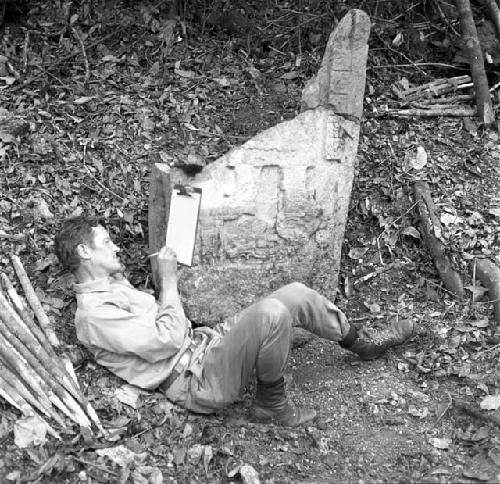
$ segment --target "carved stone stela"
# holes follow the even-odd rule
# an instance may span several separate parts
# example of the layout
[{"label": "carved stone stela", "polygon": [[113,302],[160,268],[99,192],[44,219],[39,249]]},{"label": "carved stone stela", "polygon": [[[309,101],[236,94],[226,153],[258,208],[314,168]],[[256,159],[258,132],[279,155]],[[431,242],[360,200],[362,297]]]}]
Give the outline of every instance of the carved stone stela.
[{"label": "carved stone stela", "polygon": [[[267,267],[278,262],[288,265],[293,272],[304,274],[311,269],[311,262],[321,250],[333,251],[334,259],[339,261],[352,185],[362,111],[370,22],[368,16],[360,10],[351,10],[342,20],[330,37],[319,72],[305,87],[302,98],[303,112],[293,119],[279,124],[257,135],[241,146],[232,150],[205,168],[195,176],[189,176],[177,169],[170,170],[170,184],[181,183],[201,188],[203,192],[195,256],[195,262],[201,265],[216,263],[228,266]],[[332,277],[336,280],[339,265],[332,268]],[[151,251],[159,245],[150,238]],[[156,165],[156,170],[168,171],[168,167]]]}]

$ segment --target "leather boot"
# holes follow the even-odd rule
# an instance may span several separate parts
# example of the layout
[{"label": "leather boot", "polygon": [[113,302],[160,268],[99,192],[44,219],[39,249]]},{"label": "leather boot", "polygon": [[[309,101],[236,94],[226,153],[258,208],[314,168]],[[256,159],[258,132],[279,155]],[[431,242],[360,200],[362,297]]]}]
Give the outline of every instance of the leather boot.
[{"label": "leather boot", "polygon": [[312,420],[316,417],[316,411],[306,408],[296,407],[287,397],[285,391],[285,384],[284,377],[275,382],[269,383],[258,381],[255,400],[251,412],[252,420],[263,423],[275,423],[283,426],[296,427]]},{"label": "leather boot", "polygon": [[391,347],[402,344],[411,338],[414,333],[414,323],[410,320],[397,320],[392,322],[388,328],[373,334],[369,334],[366,329],[358,330],[355,326],[351,325],[349,332],[343,340],[339,343],[341,347],[345,348],[359,355],[360,359],[365,360],[371,360],[379,357],[387,351]]}]

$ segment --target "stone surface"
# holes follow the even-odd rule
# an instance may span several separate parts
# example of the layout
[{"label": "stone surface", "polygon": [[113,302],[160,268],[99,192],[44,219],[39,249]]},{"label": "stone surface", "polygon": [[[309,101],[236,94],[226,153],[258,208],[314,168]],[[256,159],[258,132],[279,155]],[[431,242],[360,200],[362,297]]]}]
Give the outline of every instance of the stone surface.
[{"label": "stone surface", "polygon": [[278,278],[282,282],[295,280],[309,283],[325,253],[333,261],[328,278],[336,283],[343,239],[354,171],[364,90],[369,19],[362,11],[352,10],[345,16],[331,36],[318,75],[307,84],[303,94],[304,111],[292,120],[283,122],[259,134],[241,146],[232,150],[192,177],[175,168],[170,171],[171,183],[182,183],[201,188],[203,192],[195,257],[196,268],[190,269],[190,279],[196,279],[196,286],[214,295],[225,296],[214,288],[222,270],[231,278],[239,277],[238,271],[249,269],[261,281],[272,274],[282,273]]},{"label": "stone surface", "polygon": [[363,106],[363,98],[366,76],[366,62],[368,50],[368,39],[370,31],[370,19],[362,10],[351,10],[345,16],[331,35],[327,44],[321,66],[317,75],[306,84],[302,97],[303,106],[310,109],[322,106],[330,108],[338,115],[360,119],[362,114]]}]

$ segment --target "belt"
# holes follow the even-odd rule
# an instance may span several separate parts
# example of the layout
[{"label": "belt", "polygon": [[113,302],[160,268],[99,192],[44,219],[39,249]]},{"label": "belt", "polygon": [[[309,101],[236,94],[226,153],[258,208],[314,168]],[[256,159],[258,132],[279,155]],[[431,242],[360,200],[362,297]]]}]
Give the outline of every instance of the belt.
[{"label": "belt", "polygon": [[187,365],[189,364],[192,352],[189,348],[181,357],[166,379],[162,382],[160,386],[163,390],[167,390],[179,377],[184,371]]}]

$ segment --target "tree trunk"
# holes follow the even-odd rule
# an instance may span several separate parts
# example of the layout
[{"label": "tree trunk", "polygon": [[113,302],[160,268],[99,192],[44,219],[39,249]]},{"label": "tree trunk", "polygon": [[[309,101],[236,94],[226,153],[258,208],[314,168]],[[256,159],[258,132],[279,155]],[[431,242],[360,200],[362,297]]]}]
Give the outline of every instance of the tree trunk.
[{"label": "tree trunk", "polygon": [[483,55],[479,41],[469,0],[455,0],[455,4],[459,13],[462,36],[468,53],[472,79],[474,84],[476,98],[477,112],[480,122],[487,125],[492,124],[495,120],[484,65]]}]

